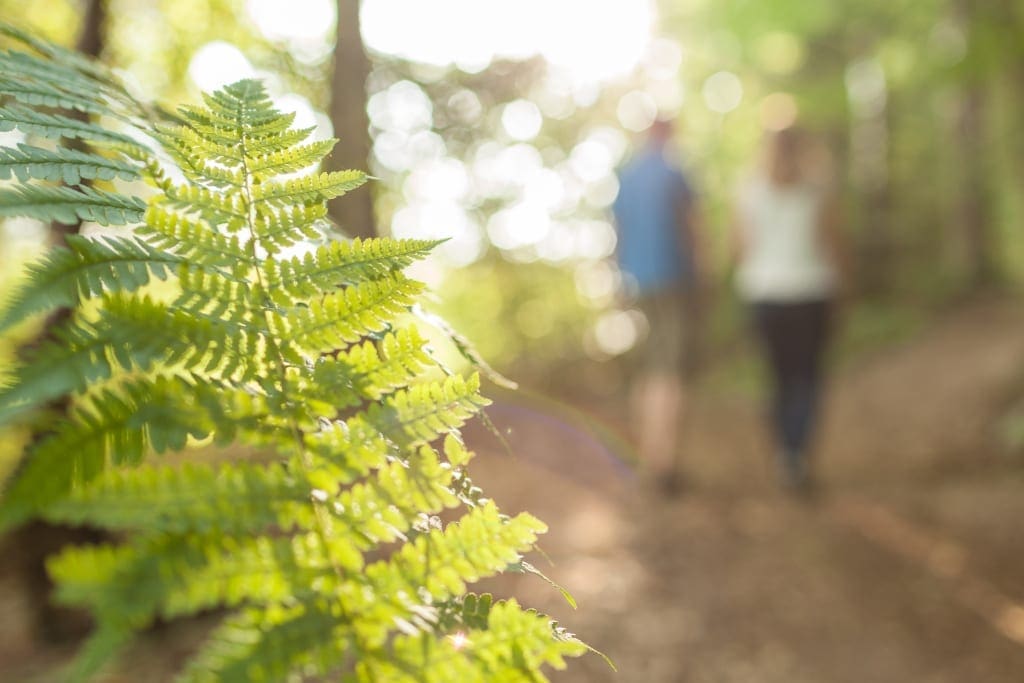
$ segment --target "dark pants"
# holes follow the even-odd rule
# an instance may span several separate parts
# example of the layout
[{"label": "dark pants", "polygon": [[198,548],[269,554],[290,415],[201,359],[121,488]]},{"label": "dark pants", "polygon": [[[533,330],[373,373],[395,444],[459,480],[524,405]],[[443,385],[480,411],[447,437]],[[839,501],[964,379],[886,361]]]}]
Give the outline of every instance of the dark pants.
[{"label": "dark pants", "polygon": [[773,383],[771,418],[786,466],[802,468],[816,421],[822,389],[822,368],[824,351],[828,335],[830,303],[823,300],[795,303],[755,303],[753,307],[754,319],[759,339],[771,370]]}]

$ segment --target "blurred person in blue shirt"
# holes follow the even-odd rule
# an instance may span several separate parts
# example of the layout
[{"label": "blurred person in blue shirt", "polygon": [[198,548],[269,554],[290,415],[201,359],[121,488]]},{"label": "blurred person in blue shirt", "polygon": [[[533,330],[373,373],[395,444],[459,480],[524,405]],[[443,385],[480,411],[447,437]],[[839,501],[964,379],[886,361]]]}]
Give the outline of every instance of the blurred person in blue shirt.
[{"label": "blurred person in blue shirt", "polygon": [[613,207],[617,236],[617,257],[626,296],[645,315],[648,331],[633,353],[636,362],[630,382],[630,418],[646,479],[669,493],[678,488],[681,434],[695,362],[699,280],[698,235],[700,217],[697,196],[680,164],[672,142],[674,132],[671,122],[659,119],[649,128],[643,145],[619,172],[619,191]]}]

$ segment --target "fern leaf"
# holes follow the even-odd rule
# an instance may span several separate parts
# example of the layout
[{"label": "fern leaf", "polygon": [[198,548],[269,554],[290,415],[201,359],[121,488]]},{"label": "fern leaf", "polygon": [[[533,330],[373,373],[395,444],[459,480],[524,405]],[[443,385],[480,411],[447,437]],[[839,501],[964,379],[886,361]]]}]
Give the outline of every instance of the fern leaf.
[{"label": "fern leaf", "polygon": [[[96,99],[94,91],[91,97],[87,94],[79,94],[61,87],[58,83],[44,81],[38,78],[28,81],[6,76],[0,76],[0,93],[13,97],[18,102],[32,106],[41,106],[81,111],[86,113],[99,115],[109,113],[109,109]],[[0,68],[7,61],[0,57]]]},{"label": "fern leaf", "polygon": [[442,383],[434,382],[419,384],[393,394],[379,404],[374,404],[368,411],[368,420],[383,433],[402,447],[418,446],[456,429],[490,402],[479,394],[479,377],[474,374],[468,380],[456,375],[448,378]]},{"label": "fern leaf", "polygon": [[160,364],[195,373],[201,377],[221,376],[250,378],[259,373],[264,345],[258,333],[237,324],[204,316],[192,316],[149,299],[107,295],[103,297],[100,318],[95,321],[77,320],[70,326],[55,332],[55,340],[40,347],[31,358],[31,362],[20,374],[18,383],[0,391],[0,424],[10,421],[20,414],[55,398],[84,390],[92,384],[111,377],[117,368],[137,372],[146,372]]},{"label": "fern leaf", "polygon": [[114,159],[70,149],[54,151],[20,143],[17,148],[0,147],[0,179],[6,179],[12,176],[23,182],[31,178],[40,180],[61,181],[70,185],[76,185],[83,179],[112,180],[116,178],[131,180],[139,177],[139,171],[128,163]]},{"label": "fern leaf", "polygon": [[13,301],[0,317],[0,331],[22,320],[28,315],[62,306],[72,306],[85,297],[98,295],[106,291],[128,292],[148,284],[153,277],[163,280],[182,262],[182,258],[164,251],[158,251],[148,244],[135,239],[113,238],[88,239],[74,234],[66,237],[67,248],[53,249],[44,260],[30,267],[28,281],[15,295]]},{"label": "fern leaf", "polygon": [[48,569],[60,585],[58,597],[64,604],[89,607],[96,611],[100,625],[128,626],[134,629],[143,628],[159,616],[167,618],[194,613],[220,605],[233,607],[248,603],[283,606],[303,596],[328,595],[338,588],[341,578],[332,568],[338,567],[347,572],[359,572],[363,565],[362,555],[336,538],[325,544],[317,533],[309,533],[292,536],[253,536],[236,539],[218,535],[166,536],[143,538],[130,545],[77,547],[66,550],[48,562]]},{"label": "fern leaf", "polygon": [[[474,683],[519,683],[525,680],[541,682],[549,680],[538,672],[546,665],[560,671],[566,667],[565,658],[580,656],[588,650],[586,645],[560,630],[552,620],[531,610],[524,610],[514,599],[495,603],[486,610],[486,623],[459,632],[458,637],[446,638],[427,654],[431,670],[440,672],[437,678],[428,679],[428,683],[444,681]],[[413,683],[416,679],[404,672],[421,670],[424,666],[424,649],[421,637],[399,636],[390,654],[374,661],[373,672],[383,680]]]},{"label": "fern leaf", "polygon": [[254,156],[247,164],[248,171],[258,178],[271,177],[277,175],[296,172],[319,163],[333,148],[337,141],[336,139],[328,139],[310,143],[305,145],[292,147],[260,156]]},{"label": "fern leaf", "polygon": [[246,209],[239,195],[231,193],[226,194],[214,189],[192,185],[175,185],[167,193],[168,200],[174,204],[185,209],[198,210],[212,225],[225,225],[229,230],[234,231],[242,227],[247,216]]},{"label": "fern leaf", "polygon": [[275,256],[284,248],[290,247],[303,240],[318,239],[322,236],[314,223],[327,215],[326,206],[322,201],[276,208],[263,204],[257,206],[256,213],[256,220],[250,227],[257,238],[261,247],[269,254]]},{"label": "fern leaf", "polygon": [[[294,116],[278,112],[259,81],[242,80],[207,96],[164,124],[160,110],[137,102],[106,69],[0,23],[0,38],[28,51],[0,51],[0,131],[14,129],[56,139],[55,146],[0,148],[0,214],[139,225],[133,238],[72,239],[31,269],[27,283],[0,318],[0,330],[54,306],[74,308],[0,391],[0,427],[18,419],[39,432],[0,503],[0,529],[32,517],[115,530],[117,543],[67,549],[48,564],[62,602],[91,609],[98,626],[69,675],[84,681],[134,635],[155,620],[211,610],[234,610],[183,676],[186,681],[277,681],[306,677],[427,682],[544,680],[538,670],[578,653],[578,643],[546,619],[509,604],[465,595],[468,584],[527,564],[523,558],[545,526],[527,514],[507,518],[470,480],[459,428],[485,405],[477,376],[423,380],[436,364],[416,327],[405,323],[423,286],[401,272],[438,242],[388,239],[323,243],[327,200],[363,184],[362,171],[322,173],[315,169],[334,141],[308,141],[312,129],[293,128]],[[144,461],[152,455],[185,449],[197,438],[258,453],[259,461],[154,467]],[[154,189],[148,202],[82,182],[141,178]],[[156,301],[142,290],[155,279],[170,281],[171,294]],[[103,144],[103,154],[64,149],[66,138]],[[469,632],[471,646],[457,647],[444,634],[456,626]],[[163,155],[134,140],[139,130],[163,148]],[[92,114],[93,122],[55,113],[58,108]]]},{"label": "fern leaf", "polygon": [[416,260],[422,259],[441,242],[426,240],[394,240],[386,239],[335,241],[321,246],[314,252],[299,256],[271,261],[266,264],[268,287],[276,296],[276,300],[283,303],[296,298],[309,298],[323,293],[323,291],[369,279],[375,279],[405,268]]},{"label": "fern leaf", "polygon": [[281,182],[269,182],[258,185],[254,194],[254,201],[275,206],[286,207],[298,202],[308,202],[325,201],[344,194],[366,183],[366,174],[360,171],[348,170],[306,176]]},{"label": "fern leaf", "polygon": [[414,301],[413,297],[423,289],[420,283],[396,274],[377,280],[369,281],[325,295],[321,300],[311,302],[308,306],[289,311],[287,316],[274,316],[272,327],[280,338],[308,353],[318,355],[358,341],[364,336],[385,329],[391,318],[400,313]]},{"label": "fern leaf", "polygon": [[404,328],[395,333],[388,333],[380,343],[381,349],[368,341],[334,357],[326,356],[318,359],[313,369],[311,380],[301,393],[308,398],[314,398],[325,402],[333,400],[338,408],[356,405],[366,400],[379,400],[386,394],[406,385],[432,362],[424,349],[426,342],[414,328]]},{"label": "fern leaf", "polygon": [[54,221],[66,224],[74,224],[80,221],[93,221],[102,225],[122,225],[141,221],[146,204],[140,199],[84,186],[75,188],[33,185],[25,185],[17,188],[0,190],[0,216],[22,216],[44,221]]},{"label": "fern leaf", "polygon": [[75,138],[92,143],[114,143],[131,147],[139,147],[138,143],[132,138],[124,134],[113,131],[103,126],[62,115],[39,112],[21,105],[10,104],[0,109],[0,133],[17,128],[26,133],[38,135],[49,138]]},{"label": "fern leaf", "polygon": [[102,94],[116,98],[123,104],[141,110],[141,105],[132,98],[121,82],[104,66],[76,52],[39,39],[26,32],[8,24],[0,23],[0,35],[4,35],[30,48],[41,57],[18,52],[9,52],[2,54],[15,60],[11,70],[16,73],[29,74],[34,78],[44,79],[48,77],[67,89],[80,84],[86,92],[99,90]]},{"label": "fern leaf", "polygon": [[388,444],[378,430],[366,421],[363,416],[358,415],[343,422],[335,422],[305,437],[305,446],[317,459],[317,469],[310,473],[310,480],[316,487],[325,489],[351,483],[385,464],[390,451]]},{"label": "fern leaf", "polygon": [[111,469],[91,485],[73,490],[70,495],[48,507],[45,512],[45,518],[58,522],[115,529],[167,533],[208,533],[215,530],[232,535],[263,532],[274,526],[281,529],[313,528],[312,509],[308,502],[313,488],[279,466],[266,467],[241,463],[214,468],[207,465],[188,464],[182,467],[141,467],[131,470]]},{"label": "fern leaf", "polygon": [[159,452],[181,449],[188,437],[203,438],[212,430],[211,422],[192,402],[191,394],[181,380],[167,379],[154,382],[137,382],[115,389],[100,390],[87,403],[79,405],[70,418],[60,424],[56,431],[38,443],[5,493],[4,506],[0,510],[0,528],[17,523],[93,480],[110,464],[137,464],[150,449]]},{"label": "fern leaf", "polygon": [[298,672],[305,676],[326,676],[350,653],[349,640],[337,628],[348,620],[332,610],[328,601],[321,599],[285,608],[250,608],[230,617],[212,634],[208,643],[178,679],[179,683],[271,683],[288,679],[290,673]]},{"label": "fern leaf", "polygon": [[240,242],[237,235],[228,236],[213,228],[203,220],[191,218],[164,205],[151,203],[144,216],[145,224],[137,229],[138,234],[146,237],[153,246],[172,253],[197,264],[225,270],[239,276],[256,263]]}]

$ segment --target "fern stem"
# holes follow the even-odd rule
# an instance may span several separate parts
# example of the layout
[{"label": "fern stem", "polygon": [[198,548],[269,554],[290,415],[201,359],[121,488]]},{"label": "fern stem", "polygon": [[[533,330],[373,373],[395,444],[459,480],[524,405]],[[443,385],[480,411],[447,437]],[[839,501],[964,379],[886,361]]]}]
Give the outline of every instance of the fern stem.
[{"label": "fern stem", "polygon": [[[247,147],[247,136],[242,121],[244,104],[239,102],[238,116],[240,137],[242,175],[244,182],[242,189],[245,204],[246,226],[250,234],[249,247],[260,296],[260,300],[267,329],[272,329],[271,311],[274,305],[266,285],[267,277],[263,271],[257,250],[259,240],[256,229],[256,210],[253,187],[253,177],[249,169]],[[279,394],[283,405],[291,409],[287,410],[290,429],[299,453],[298,464],[308,480],[313,467],[312,456],[307,446],[306,440],[295,416],[296,405],[287,396],[287,362],[274,334],[266,334],[268,352],[276,368],[280,385]],[[326,557],[339,581],[343,584],[345,579],[344,572],[330,553],[329,535],[330,519],[324,502],[318,499],[314,493],[310,493],[309,502],[313,508],[315,521],[315,531],[324,549]],[[350,623],[352,619],[342,599],[338,595],[337,604],[343,620]],[[356,629],[350,635],[358,652],[367,649]]]}]

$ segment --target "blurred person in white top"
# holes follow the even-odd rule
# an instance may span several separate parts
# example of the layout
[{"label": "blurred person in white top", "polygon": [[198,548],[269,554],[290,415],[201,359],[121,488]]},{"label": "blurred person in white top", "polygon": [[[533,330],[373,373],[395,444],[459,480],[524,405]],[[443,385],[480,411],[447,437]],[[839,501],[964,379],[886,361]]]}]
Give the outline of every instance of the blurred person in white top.
[{"label": "blurred person in white top", "polygon": [[810,170],[809,160],[810,142],[806,134],[792,127],[768,134],[763,161],[741,186],[737,197],[733,235],[737,290],[750,307],[758,340],[772,374],[770,416],[783,484],[795,491],[808,491],[811,484],[810,456],[811,444],[820,411],[823,382],[823,360],[835,305],[839,298],[844,268],[836,205],[824,173]]}]

